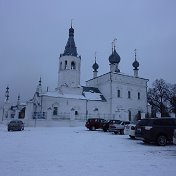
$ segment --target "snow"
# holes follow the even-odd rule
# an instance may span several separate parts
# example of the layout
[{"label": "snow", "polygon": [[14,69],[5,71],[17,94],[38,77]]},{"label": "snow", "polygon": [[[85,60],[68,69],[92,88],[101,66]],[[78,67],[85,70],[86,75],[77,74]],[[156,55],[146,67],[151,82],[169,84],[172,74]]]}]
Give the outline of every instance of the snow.
[{"label": "snow", "polygon": [[105,133],[101,131],[89,131],[84,127],[26,127],[24,131],[16,132],[8,132],[5,126],[0,123],[0,175],[5,176],[82,176],[106,176],[110,175],[129,176],[140,176],[138,175],[147,176],[176,176],[176,145],[168,145],[164,147],[161,147],[153,145],[147,145],[138,140],[132,140],[126,135],[115,135],[111,133]]},{"label": "snow", "polygon": [[48,92],[44,94],[41,95],[53,97],[57,98],[58,97],[63,98],[67,98],[80,99],[84,99],[86,98],[82,95],[72,94],[64,94],[66,93],[62,94],[61,94],[56,91],[52,92]]},{"label": "snow", "polygon": [[103,94],[92,92],[86,92],[84,93],[86,98],[86,99],[91,100],[97,100],[101,101],[102,100],[101,95]]},{"label": "snow", "polygon": [[47,96],[54,97],[58,98],[56,97],[65,98],[80,99],[87,100],[85,99],[90,100],[97,100],[101,101],[102,100],[101,95],[103,94],[92,92],[84,92],[85,96],[77,94],[69,94],[67,93],[61,94],[56,91],[54,92],[48,92],[44,94],[41,95]]}]

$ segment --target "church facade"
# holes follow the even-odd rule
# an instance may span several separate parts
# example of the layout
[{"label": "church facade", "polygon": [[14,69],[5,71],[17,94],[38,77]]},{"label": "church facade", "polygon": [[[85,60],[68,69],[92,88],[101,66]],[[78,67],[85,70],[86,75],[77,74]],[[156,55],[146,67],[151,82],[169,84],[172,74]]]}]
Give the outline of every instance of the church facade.
[{"label": "church facade", "polygon": [[[24,119],[26,121],[35,119],[54,120],[66,119],[69,120],[85,120],[92,117],[95,117],[107,119],[115,119],[135,121],[138,118],[144,118],[146,113],[148,112],[147,105],[147,85],[148,79],[140,78],[138,74],[139,64],[136,58],[136,52],[134,61],[132,64],[134,72],[132,76],[122,74],[119,68],[119,64],[121,59],[116,51],[115,44],[112,48],[112,52],[109,57],[109,61],[110,69],[108,73],[98,76],[98,70],[99,66],[95,57],[95,62],[92,67],[93,69],[93,77],[86,81],[86,86],[81,86],[80,83],[81,58],[78,54],[74,39],[74,30],[72,26],[69,30],[69,36],[63,54],[60,54],[58,65],[58,81],[56,89],[52,91],[43,91],[41,77],[39,83],[32,99],[26,102],[25,106]],[[9,108],[4,108],[4,114]],[[7,116],[3,118],[11,118]],[[24,106],[22,106],[23,110],[24,112]],[[5,104],[9,104],[6,101]]]}]

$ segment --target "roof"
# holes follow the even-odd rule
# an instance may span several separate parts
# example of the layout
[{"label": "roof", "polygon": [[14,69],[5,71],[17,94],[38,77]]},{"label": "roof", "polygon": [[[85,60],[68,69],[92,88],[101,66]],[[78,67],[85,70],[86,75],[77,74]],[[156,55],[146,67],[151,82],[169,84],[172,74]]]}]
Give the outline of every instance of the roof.
[{"label": "roof", "polygon": [[83,85],[83,95],[87,98],[85,99],[92,100],[106,101],[105,97],[103,95],[98,88],[92,87],[84,87]]},{"label": "roof", "polygon": [[82,94],[74,94],[62,93],[64,94],[57,92],[59,91],[48,92],[41,94],[41,96],[45,96],[59,98],[77,99],[85,100],[96,101],[106,101],[105,97],[102,94],[99,90],[98,88],[92,87],[87,87],[83,86],[83,90]]}]

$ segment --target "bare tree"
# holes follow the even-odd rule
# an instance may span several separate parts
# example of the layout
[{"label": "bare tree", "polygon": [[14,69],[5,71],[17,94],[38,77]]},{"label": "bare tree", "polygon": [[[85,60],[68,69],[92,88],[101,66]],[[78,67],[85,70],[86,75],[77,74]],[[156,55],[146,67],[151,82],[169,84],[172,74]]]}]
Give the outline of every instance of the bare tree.
[{"label": "bare tree", "polygon": [[175,113],[175,117],[176,115],[176,84],[172,85],[170,85],[170,94],[169,98],[170,104],[170,111],[174,113]]},{"label": "bare tree", "polygon": [[154,113],[159,112],[160,112],[162,117],[167,116],[169,116],[169,112],[168,114],[169,108],[168,110],[169,104],[168,106],[169,102],[169,87],[163,79],[156,79],[153,84],[152,83],[153,88],[149,88],[148,90],[148,94],[147,96],[149,104],[152,106],[152,110]]}]

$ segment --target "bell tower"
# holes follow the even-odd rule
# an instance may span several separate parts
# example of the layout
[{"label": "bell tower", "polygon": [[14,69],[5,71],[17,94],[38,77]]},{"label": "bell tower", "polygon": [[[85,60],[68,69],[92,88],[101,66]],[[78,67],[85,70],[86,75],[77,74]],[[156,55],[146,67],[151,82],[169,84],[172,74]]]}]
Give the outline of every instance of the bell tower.
[{"label": "bell tower", "polygon": [[59,61],[58,81],[58,88],[62,86],[71,87],[80,87],[80,76],[81,58],[82,57],[78,56],[77,50],[74,39],[74,30],[71,22],[71,26],[69,30],[69,37],[63,54],[60,54]]}]

